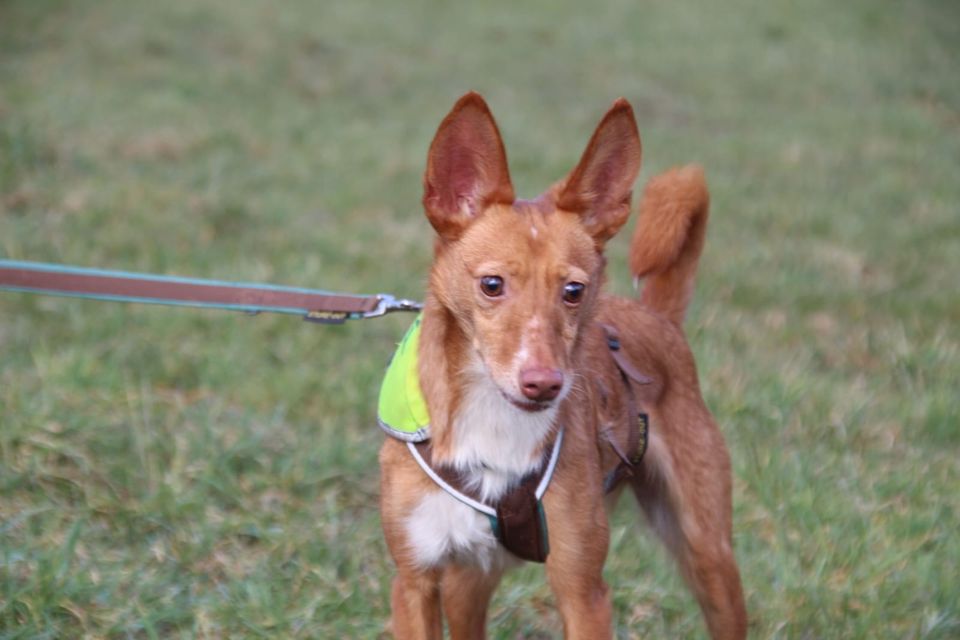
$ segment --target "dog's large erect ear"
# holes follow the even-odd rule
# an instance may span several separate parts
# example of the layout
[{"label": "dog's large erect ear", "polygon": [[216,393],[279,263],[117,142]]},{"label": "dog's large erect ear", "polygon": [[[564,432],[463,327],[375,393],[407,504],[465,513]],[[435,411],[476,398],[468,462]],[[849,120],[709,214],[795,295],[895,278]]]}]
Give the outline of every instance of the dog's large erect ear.
[{"label": "dog's large erect ear", "polygon": [[625,99],[620,98],[612,106],[603,118],[594,133],[578,165],[567,178],[557,201],[557,208],[581,214],[585,226],[598,245],[602,245],[617,233],[629,217],[632,188],[641,167],[641,143],[632,108]]},{"label": "dog's large erect ear", "polygon": [[471,92],[460,98],[441,124],[430,147],[424,179],[423,203],[427,217],[441,237],[449,239],[456,238],[470,222],[491,204],[511,204],[514,200],[514,190],[510,179],[505,152],[497,126],[487,105],[479,94]]}]

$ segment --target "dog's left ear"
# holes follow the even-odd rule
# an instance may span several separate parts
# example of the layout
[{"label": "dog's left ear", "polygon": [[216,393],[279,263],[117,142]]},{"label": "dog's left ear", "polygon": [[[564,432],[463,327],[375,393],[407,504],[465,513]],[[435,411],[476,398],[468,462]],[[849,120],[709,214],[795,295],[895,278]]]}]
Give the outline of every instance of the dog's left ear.
[{"label": "dog's left ear", "polygon": [[567,178],[557,201],[557,208],[578,213],[582,216],[584,225],[599,247],[616,234],[629,218],[632,190],[641,166],[641,143],[632,108],[625,99],[620,98],[613,104],[596,129],[578,165]]}]

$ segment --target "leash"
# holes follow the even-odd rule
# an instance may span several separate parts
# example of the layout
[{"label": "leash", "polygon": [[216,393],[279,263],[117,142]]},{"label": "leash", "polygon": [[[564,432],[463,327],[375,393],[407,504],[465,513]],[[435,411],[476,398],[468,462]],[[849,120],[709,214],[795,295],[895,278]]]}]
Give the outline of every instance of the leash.
[{"label": "leash", "polygon": [[374,295],[353,295],[310,289],[254,283],[241,283],[96,269],[46,263],[6,260],[0,260],[0,290],[121,302],[132,302],[240,311],[253,315],[265,312],[299,315],[308,321],[326,324],[342,324],[347,320],[373,318],[399,311],[419,311],[423,306],[418,302],[383,293]]}]

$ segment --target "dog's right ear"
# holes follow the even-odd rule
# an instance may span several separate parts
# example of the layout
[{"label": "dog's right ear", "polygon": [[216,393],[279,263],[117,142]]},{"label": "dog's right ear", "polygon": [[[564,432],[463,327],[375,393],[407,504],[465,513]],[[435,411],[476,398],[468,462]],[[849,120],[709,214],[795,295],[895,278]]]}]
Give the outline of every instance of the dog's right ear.
[{"label": "dog's right ear", "polygon": [[441,124],[430,147],[424,179],[423,205],[429,220],[442,239],[455,239],[487,207],[493,204],[513,204],[514,190],[510,179],[504,147],[496,124],[486,103],[478,93],[470,92],[460,98]]}]

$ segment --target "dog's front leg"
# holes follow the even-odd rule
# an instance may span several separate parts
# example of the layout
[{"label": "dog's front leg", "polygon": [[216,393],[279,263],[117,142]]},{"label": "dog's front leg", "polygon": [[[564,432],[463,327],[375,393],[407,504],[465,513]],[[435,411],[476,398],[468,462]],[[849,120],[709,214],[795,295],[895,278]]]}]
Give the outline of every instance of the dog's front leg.
[{"label": "dog's front leg", "polygon": [[549,582],[556,598],[563,622],[565,638],[569,640],[611,638],[612,634],[612,607],[608,588],[601,575],[609,544],[609,532],[606,515],[600,500],[590,504],[568,504],[566,510],[549,519],[550,551],[546,564]]},{"label": "dog's front leg", "polygon": [[451,640],[481,640],[486,637],[486,621],[489,602],[501,578],[502,571],[498,569],[485,570],[481,567],[456,564],[449,564],[444,571],[442,581],[442,601],[444,614],[446,618]]},{"label": "dog's front leg", "polygon": [[443,631],[440,602],[440,576],[438,571],[434,570],[423,572],[402,568],[393,582],[391,601],[392,611],[391,627],[396,640],[443,640]]}]

